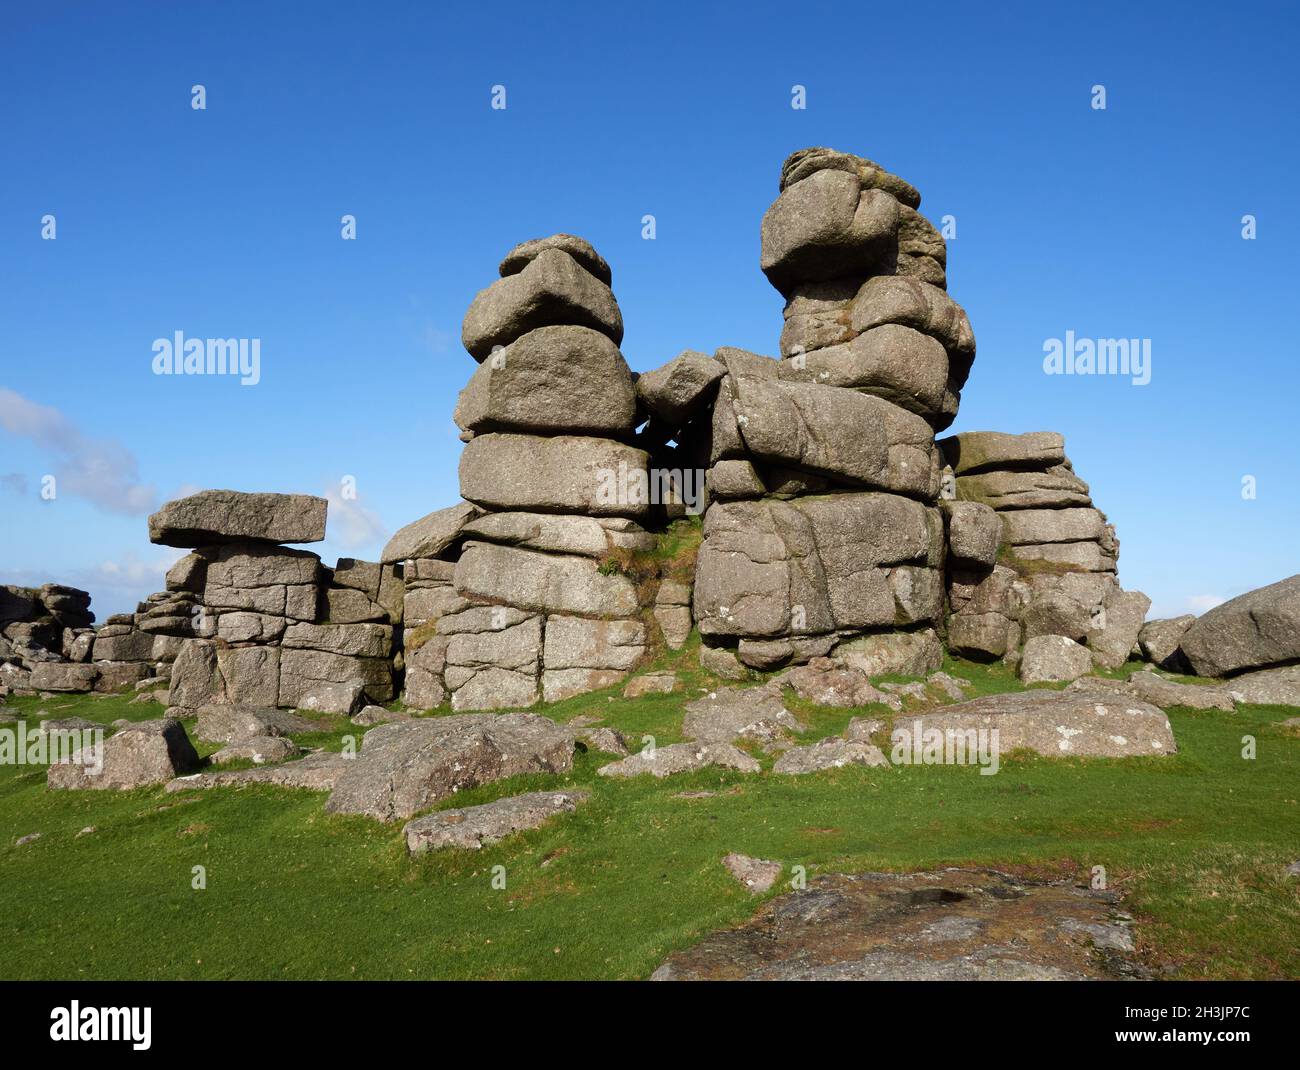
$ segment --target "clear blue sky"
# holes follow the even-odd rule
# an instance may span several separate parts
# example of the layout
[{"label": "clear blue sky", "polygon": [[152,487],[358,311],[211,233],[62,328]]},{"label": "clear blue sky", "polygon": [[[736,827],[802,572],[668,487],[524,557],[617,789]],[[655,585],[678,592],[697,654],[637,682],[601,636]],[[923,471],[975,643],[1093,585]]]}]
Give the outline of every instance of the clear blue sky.
[{"label": "clear blue sky", "polygon": [[[374,555],[394,528],[457,499],[454,399],[475,366],[458,344],[463,311],[516,241],[564,230],[587,236],[612,265],[631,367],[644,371],[688,348],[734,345],[775,354],[783,303],[758,270],[758,227],[789,151],[822,144],[870,156],[918,186],[929,217],[956,216],[957,239],[949,243],[949,292],[970,311],[980,350],[955,429],[1061,430],[1074,463],[1121,534],[1121,581],[1154,597],[1153,615],[1182,612],[1300,571],[1293,428],[1300,376],[1295,326],[1297,19],[1294,4],[688,4],[661,6],[497,4],[5,3],[0,49],[0,416],[0,582],[64,581],[91,589],[101,618],[159,587],[171,552],[147,543],[145,517],[151,504],[202,486],[322,493],[355,476],[358,499],[332,511],[325,557]],[[152,340],[175,332],[262,339],[261,384],[152,375]],[[1079,336],[1151,338],[1152,382],[1043,375],[1043,342],[1071,330]],[[57,499],[41,501],[40,478],[62,472]],[[339,239],[342,214],[357,216],[358,241]],[[1241,216],[1258,217],[1258,239],[1241,240]],[[807,86],[807,110],[789,107],[793,84]],[[492,85],[506,86],[507,109],[489,108]],[[657,240],[641,240],[644,214],[657,216]],[[207,110],[190,108],[193,84],[206,86]],[[40,240],[46,213],[57,217],[57,240]],[[1094,84],[1106,86],[1107,110],[1089,106]],[[1257,478],[1257,499],[1241,499],[1242,476]]]}]

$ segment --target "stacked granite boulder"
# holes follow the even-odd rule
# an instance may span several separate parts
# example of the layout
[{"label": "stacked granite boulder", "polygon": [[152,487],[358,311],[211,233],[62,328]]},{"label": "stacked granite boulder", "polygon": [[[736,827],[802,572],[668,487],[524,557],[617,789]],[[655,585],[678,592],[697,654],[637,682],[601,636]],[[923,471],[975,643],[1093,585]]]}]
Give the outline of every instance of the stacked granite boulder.
[{"label": "stacked granite boulder", "polygon": [[169,619],[178,630],[188,607],[193,638],[182,638],[171,669],[169,703],[182,711],[225,702],[260,707],[298,707],[329,712],[351,712],[366,699],[382,703],[393,699],[394,616],[399,614],[402,599],[397,569],[344,559],[335,570],[323,566],[318,555],[283,545],[324,539],[327,501],[306,495],[252,494],[214,489],[169,503],[149,519],[150,540],[158,544],[193,548],[167,575],[171,602],[159,602],[155,620]]},{"label": "stacked granite boulder", "polygon": [[[562,234],[517,245],[500,264],[500,279],[477,295],[464,318],[462,343],[480,365],[459,397],[454,416],[466,443],[459,467],[463,504],[416,523],[447,532],[423,548],[389,547],[383,557],[423,562],[406,568],[413,580],[407,596],[418,607],[408,659],[407,703],[429,705],[443,693],[456,711],[527,705],[613,684],[627,674],[647,649],[646,597],[610,556],[652,549],[655,537],[642,525],[652,517],[646,452],[633,444],[638,414],[632,376],[618,347],[624,329],[605,260],[582,238]],[[438,560],[455,560],[452,570]]]},{"label": "stacked granite boulder", "polygon": [[724,347],[713,356],[719,366],[708,425],[698,418],[683,428],[677,441],[708,467],[708,499],[694,592],[694,615],[706,646],[701,660],[729,676],[824,655],[865,658],[882,671],[929,671],[943,655],[935,627],[942,615],[944,528],[939,508],[940,466],[933,433],[951,423],[976,350],[966,315],[946,294],[944,241],[917,210],[921,199],[913,187],[859,156],[812,148],[792,155],[782,168],[781,193],[762,221],[762,270],[787,300],[780,360]]},{"label": "stacked granite boulder", "polygon": [[[1021,648],[1044,636],[1063,637],[1087,649],[1080,662],[1108,669],[1118,668],[1134,651],[1150,601],[1143,593],[1123,591],[1116,578],[1119,542],[1104,513],[1094,507],[1088,485],[1075,474],[1059,433],[1039,432],[1018,435],[995,432],[968,432],[941,440],[949,543],[947,640],[951,651],[970,657],[1019,659]],[[1044,651],[1056,649],[1043,642]]]},{"label": "stacked granite boulder", "polygon": [[0,687],[10,690],[90,691],[98,680],[98,671],[88,666],[94,640],[94,614],[89,610],[90,596],[86,591],[53,583],[36,588],[7,585],[0,586]]}]

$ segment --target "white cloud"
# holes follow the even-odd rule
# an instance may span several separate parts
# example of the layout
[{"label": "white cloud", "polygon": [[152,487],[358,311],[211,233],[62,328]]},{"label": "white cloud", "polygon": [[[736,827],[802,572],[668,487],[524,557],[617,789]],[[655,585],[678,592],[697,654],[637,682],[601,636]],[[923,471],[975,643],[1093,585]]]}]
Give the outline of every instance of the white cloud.
[{"label": "white cloud", "polygon": [[9,433],[29,440],[48,455],[51,468],[50,474],[56,477],[56,494],[80,497],[107,511],[129,515],[145,514],[153,510],[156,500],[155,487],[139,483],[138,460],[124,445],[112,439],[93,439],[84,435],[69,418],[55,408],[38,404],[7,388],[0,387],[0,426]]},{"label": "white cloud", "polygon": [[356,497],[343,497],[338,489],[327,489],[325,493],[328,503],[328,531],[330,540],[348,550],[360,548],[383,538],[388,531],[376,512],[363,506]]},{"label": "white cloud", "polygon": [[1224,603],[1226,599],[1220,596],[1211,594],[1189,596],[1186,601],[1187,612],[1194,613],[1198,615]]}]

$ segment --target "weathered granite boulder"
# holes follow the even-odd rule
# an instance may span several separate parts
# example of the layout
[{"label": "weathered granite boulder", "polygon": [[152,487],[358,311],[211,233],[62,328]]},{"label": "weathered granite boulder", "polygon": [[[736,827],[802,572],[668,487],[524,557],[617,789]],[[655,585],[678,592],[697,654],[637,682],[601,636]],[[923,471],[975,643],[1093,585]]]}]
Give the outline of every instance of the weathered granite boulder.
[{"label": "weathered granite boulder", "polygon": [[1002,538],[1002,521],[991,507],[976,502],[945,500],[940,503],[946,523],[948,557],[953,566],[991,568],[995,565]]},{"label": "weathered granite boulder", "polygon": [[1133,697],[1102,690],[1061,691],[1037,689],[1028,691],[987,696],[916,715],[908,724],[908,730],[924,732],[935,729],[944,734],[997,728],[999,753],[1005,755],[1023,747],[1046,757],[1118,757],[1168,755],[1177,750],[1167,716],[1158,708]]},{"label": "weathered granite boulder", "polygon": [[519,548],[476,542],[467,542],[455,570],[455,588],[464,597],[535,612],[552,612],[604,618],[630,617],[638,611],[638,598],[634,585],[627,577],[617,573],[603,574],[596,561],[586,557],[541,553]]},{"label": "weathered granite boulder", "polygon": [[70,692],[88,692],[92,690],[99,675],[99,668],[94,664],[41,661],[31,665],[28,686],[37,691]]},{"label": "weathered granite boulder", "polygon": [[460,395],[453,417],[460,428],[480,434],[494,431],[581,434],[616,438],[630,434],[636,425],[636,400],[630,371],[616,345],[606,335],[586,327],[557,324],[530,331],[482,363]]},{"label": "weathered granite boulder", "polygon": [[636,379],[635,389],[637,400],[653,415],[671,427],[681,427],[703,407],[709,403],[717,383],[726,373],[726,367],[706,354],[687,349],[660,368],[642,374]]},{"label": "weathered granite boulder", "polygon": [[1149,597],[1138,591],[1124,591],[1116,587],[1109,592],[1103,605],[1102,625],[1089,634],[1088,643],[1095,664],[1104,669],[1117,669],[1126,662],[1137,645],[1140,632],[1151,602]]},{"label": "weathered granite boulder", "polygon": [[618,517],[598,517],[520,512],[493,512],[468,523],[463,530],[464,538],[551,553],[573,554],[602,559],[615,550],[650,551],[656,544],[656,537],[634,521]]},{"label": "weathered granite boulder", "polygon": [[779,688],[768,686],[754,688],[727,688],[714,691],[684,706],[683,733],[691,739],[706,742],[731,742],[739,738],[753,741],[769,746],[791,742],[790,732],[803,732],[806,727],[785,708]]},{"label": "weathered granite boulder", "polygon": [[1000,469],[1013,469],[1026,467],[1051,468],[1065,463],[1064,436],[1054,432],[1033,432],[1019,435],[999,432],[967,432],[941,440],[938,444],[956,475]]},{"label": "weathered granite boulder", "polygon": [[659,778],[714,766],[749,773],[757,773],[761,768],[757,760],[729,743],[721,742],[691,742],[644,749],[617,762],[598,768],[598,775],[618,778],[649,774]]},{"label": "weathered granite boulder", "polygon": [[509,251],[499,264],[499,274],[503,278],[520,272],[547,249],[558,249],[568,254],[584,269],[607,286],[611,285],[612,275],[609,265],[587,240],[575,235],[560,233],[546,237],[522,242]]},{"label": "weathered granite boulder", "polygon": [[199,759],[180,722],[170,717],[160,720],[136,722],[124,727],[102,743],[99,763],[88,760],[52,764],[47,771],[47,788],[54,789],[95,790],[127,790],[166,782],[198,767]]},{"label": "weathered granite boulder", "polygon": [[459,791],[523,773],[565,773],[571,768],[575,742],[574,730],[538,716],[524,713],[472,714],[421,719],[378,726],[364,736],[361,749],[336,782],[326,806],[327,812],[364,814],[385,822],[411,817]]},{"label": "weathered granite boulder", "polygon": [[403,831],[409,853],[414,855],[445,848],[477,849],[499,841],[517,832],[538,827],[559,814],[574,812],[578,804],[590,794],[585,791],[529,792],[468,808],[443,810],[417,818],[406,825]]},{"label": "weathered granite boulder", "polygon": [[1197,675],[1216,677],[1267,667],[1300,659],[1300,578],[1300,574],[1239,596],[1206,612],[1187,628],[1180,641],[1180,649]]},{"label": "weathered granite boulder", "polygon": [[784,752],[773,765],[773,773],[799,775],[854,765],[889,768],[889,762],[880,749],[871,743],[850,741],[839,737],[827,737],[812,745],[792,748]]},{"label": "weathered granite boulder", "polygon": [[1197,618],[1189,614],[1175,618],[1149,621],[1143,624],[1138,637],[1139,646],[1144,656],[1154,664],[1171,671],[1184,671],[1190,668],[1181,654],[1179,646],[1183,635]]},{"label": "weathered granite boulder", "polygon": [[908,571],[906,588],[890,582],[897,567],[912,566],[935,570],[929,590],[929,620],[938,613],[943,588],[936,571],[942,558],[942,523],[937,510],[895,495],[863,493],[794,500],[714,503],[705,515],[694,590],[694,612],[702,636],[762,637],[825,633],[840,628],[884,627],[913,616],[914,574]]},{"label": "weathered granite boulder", "polygon": [[550,702],[618,683],[641,660],[646,651],[646,629],[644,623],[635,619],[597,620],[558,615],[547,618],[543,655],[543,699]]},{"label": "weathered granite boulder", "polygon": [[902,707],[898,699],[875,688],[861,669],[849,666],[837,660],[823,657],[811,659],[808,663],[788,669],[772,679],[771,683],[790,688],[801,698],[822,706],[845,707],[858,707],[873,703],[881,703],[897,709]]},{"label": "weathered granite boulder", "polygon": [[610,516],[643,517],[649,512],[648,454],[639,449],[610,439],[568,435],[545,437],[507,433],[478,434],[465,446],[459,465],[461,494],[487,510]]},{"label": "weathered granite boulder", "polygon": [[1025,683],[1056,682],[1071,681],[1090,672],[1093,665],[1093,657],[1089,650],[1073,640],[1061,635],[1039,635],[1028,640],[1024,646],[1018,670],[1021,681]]},{"label": "weathered granite boulder", "polygon": [[835,170],[821,170],[786,188],[765,214],[761,228],[761,268],[771,283],[785,295],[798,283],[850,276],[864,276],[882,268],[896,255],[900,206],[893,196],[877,189],[862,190],[857,176]]},{"label": "weathered granite boulder", "polygon": [[[323,730],[324,726],[281,709],[238,704],[217,704],[198,707],[195,735],[203,741],[229,743],[256,737],[270,737]],[[170,716],[188,715],[189,711],[174,707],[168,710]]]},{"label": "weathered granite boulder", "polygon": [[517,272],[500,279],[478,293],[466,314],[462,329],[462,341],[466,350],[481,363],[491,355],[495,347],[508,345],[532,330],[549,325],[581,325],[600,331],[617,345],[623,337],[623,321],[610,287],[588,271],[567,252],[556,246],[540,250]]},{"label": "weathered granite boulder", "polygon": [[152,543],[183,547],[199,547],[232,541],[253,540],[275,543],[299,543],[320,541],[325,537],[327,500],[307,495],[238,492],[227,490],[209,490],[169,502],[149,518],[149,536]]},{"label": "weathered granite boulder", "polygon": [[438,558],[455,544],[463,527],[469,522],[482,514],[482,510],[469,503],[461,503],[432,513],[399,529],[390,539],[381,553],[381,563],[390,564],[418,558]]},{"label": "weathered granite boulder", "polygon": [[286,760],[297,756],[300,752],[299,747],[285,736],[258,735],[242,739],[228,744],[210,756],[209,762],[214,765],[220,765],[239,760],[248,760],[258,765]]},{"label": "weathered granite boulder", "polygon": [[1226,689],[1240,702],[1256,704],[1274,704],[1300,707],[1300,664],[1243,673],[1235,677],[1226,685]]},{"label": "weathered granite boulder", "polygon": [[849,668],[857,669],[869,678],[885,675],[921,676],[938,669],[942,662],[943,652],[942,645],[933,629],[886,632],[861,636],[838,643],[831,655]]}]

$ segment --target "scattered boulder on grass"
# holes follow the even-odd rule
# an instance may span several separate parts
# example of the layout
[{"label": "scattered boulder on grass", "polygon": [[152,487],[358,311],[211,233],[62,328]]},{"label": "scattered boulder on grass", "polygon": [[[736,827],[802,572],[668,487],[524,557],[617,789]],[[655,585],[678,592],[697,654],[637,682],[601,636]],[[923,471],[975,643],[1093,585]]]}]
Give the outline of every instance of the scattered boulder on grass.
[{"label": "scattered boulder on grass", "polygon": [[462,809],[449,809],[426,815],[407,823],[403,831],[409,853],[415,855],[443,848],[479,849],[522,830],[537,828],[556,815],[573,812],[578,804],[590,795],[588,791],[557,791],[553,792],[532,792]]},{"label": "scattered boulder on grass", "polygon": [[761,894],[769,890],[781,876],[783,868],[779,862],[755,858],[733,852],[724,857],[723,864],[727,871],[752,894]]},{"label": "scattered boulder on grass", "polygon": [[654,672],[635,677],[629,681],[624,689],[623,696],[627,698],[636,698],[651,694],[669,694],[674,691],[677,681],[676,674],[671,672]]},{"label": "scattered boulder on grass", "polygon": [[259,707],[236,704],[221,704],[198,707],[195,733],[199,739],[209,742],[229,743],[257,736],[276,736],[321,731],[323,726],[288,711],[270,707]]},{"label": "scattered boulder on grass", "polygon": [[1274,704],[1300,707],[1300,664],[1245,673],[1233,678],[1223,686],[1240,702],[1254,704]]},{"label": "scattered boulder on grass", "polygon": [[360,813],[385,822],[408,818],[463,790],[524,773],[565,773],[571,769],[576,740],[573,729],[537,715],[522,713],[469,714],[411,720],[378,726],[364,735],[360,752],[348,762],[327,803],[326,810],[333,813]]},{"label": "scattered boulder on grass", "polygon": [[350,719],[352,724],[367,727],[390,722],[404,721],[412,719],[411,714],[404,711],[392,711],[378,705],[368,705]]},{"label": "scattered boulder on grass", "polygon": [[255,736],[228,744],[210,756],[209,760],[212,765],[219,765],[238,760],[249,760],[259,765],[264,763],[277,762],[299,755],[299,747],[285,736]]},{"label": "scattered boulder on grass", "polygon": [[682,732],[691,739],[707,742],[730,742],[738,738],[753,740],[769,747],[790,741],[790,732],[802,732],[806,727],[786,710],[778,691],[768,686],[754,688],[722,688],[686,705]]},{"label": "scattered boulder on grass", "polygon": [[198,767],[199,758],[182,725],[176,719],[166,719],[136,722],[125,727],[102,743],[98,764],[91,755],[79,754],[82,760],[52,764],[47,771],[47,787],[51,789],[126,790],[163,783]]},{"label": "scattered boulder on grass", "polygon": [[901,708],[901,702],[895,697],[875,688],[861,670],[830,658],[814,658],[805,664],[788,669],[773,679],[770,683],[790,688],[798,697],[822,706],[843,707],[855,707],[875,703],[883,704],[895,709]]},{"label": "scattered boulder on grass", "polygon": [[1239,596],[1208,611],[1190,625],[1180,638],[1180,649],[1198,676],[1219,677],[1300,660],[1300,578],[1300,574]]},{"label": "scattered boulder on grass", "polygon": [[988,696],[918,714],[903,727],[922,734],[936,728],[944,737],[971,739],[971,732],[997,730],[997,752],[1002,755],[1025,748],[1045,757],[1124,757],[1169,755],[1178,751],[1169,721],[1162,710],[1134,697],[1112,691],[1033,690]]},{"label": "scattered boulder on grass", "polygon": [[592,749],[606,753],[622,756],[626,756],[631,752],[624,734],[615,729],[603,726],[580,729],[578,736],[582,743]]},{"label": "scattered boulder on grass", "polygon": [[1230,688],[1210,685],[1190,685],[1167,680],[1149,671],[1133,672],[1128,680],[1132,693],[1144,701],[1163,708],[1175,706],[1197,709],[1215,709],[1231,713],[1235,708],[1235,702]]},{"label": "scattered boulder on grass", "polygon": [[170,793],[224,787],[239,787],[253,785],[271,785],[280,787],[322,791],[332,790],[343,771],[355,761],[340,753],[323,751],[310,754],[301,759],[257,768],[197,774],[178,777],[167,782],[165,790]]},{"label": "scattered boulder on grass", "polygon": [[661,747],[647,748],[618,762],[597,769],[599,775],[613,777],[629,777],[648,773],[660,778],[679,773],[696,771],[713,765],[746,773],[758,773],[761,767],[754,758],[728,743],[680,743]]},{"label": "scattered boulder on grass", "polygon": [[1197,618],[1190,614],[1175,618],[1147,621],[1140,630],[1138,640],[1142,654],[1150,662],[1169,671],[1182,672],[1190,668],[1182,655],[1179,647],[1182,637]]},{"label": "scattered boulder on grass", "polygon": [[774,764],[772,771],[779,774],[805,774],[852,765],[888,767],[890,763],[881,750],[871,743],[851,741],[840,737],[828,737],[812,745],[791,748],[783,753]]}]

